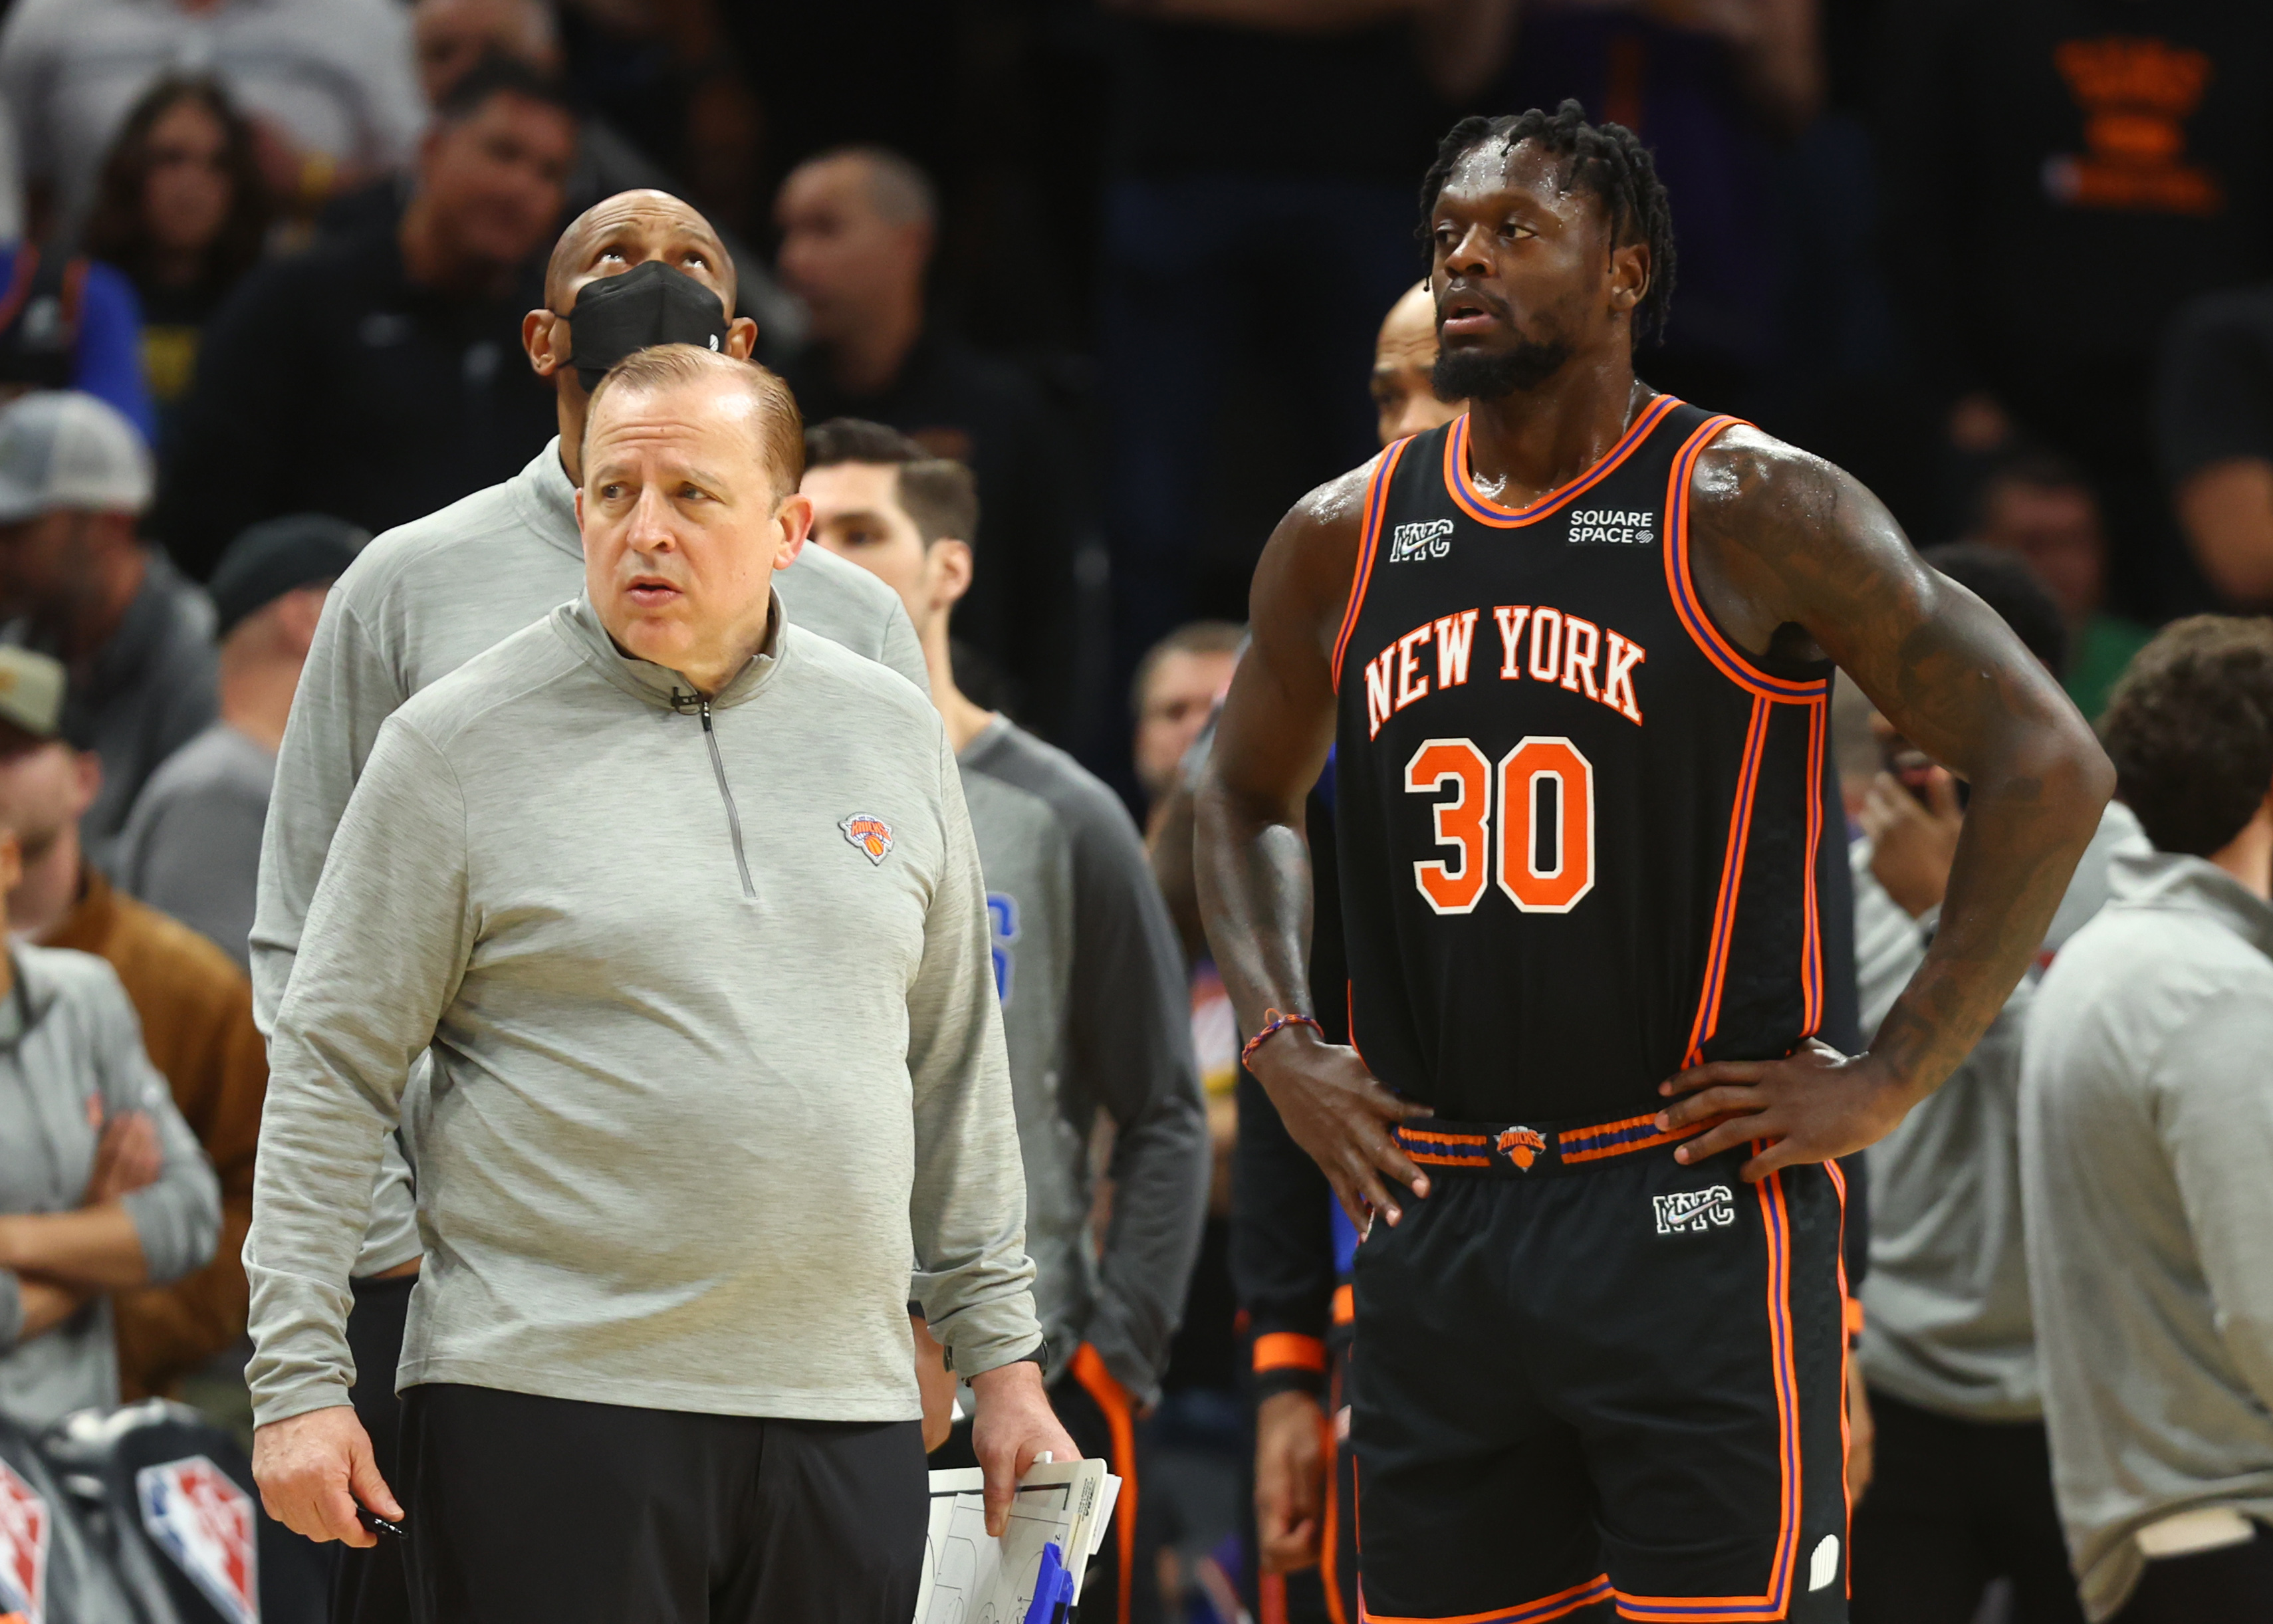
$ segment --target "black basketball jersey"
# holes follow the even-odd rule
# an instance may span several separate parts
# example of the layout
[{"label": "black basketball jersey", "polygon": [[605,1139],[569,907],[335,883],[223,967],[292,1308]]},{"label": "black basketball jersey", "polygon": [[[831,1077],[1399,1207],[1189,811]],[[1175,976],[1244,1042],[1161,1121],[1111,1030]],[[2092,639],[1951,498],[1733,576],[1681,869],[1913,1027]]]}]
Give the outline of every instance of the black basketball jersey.
[{"label": "black basketball jersey", "polygon": [[1358,562],[1333,660],[1339,704],[1336,800],[1353,1040],[1375,1075],[1446,1118],[1476,1121],[1589,1119],[1658,1110],[1657,1084],[1698,1059],[1765,1059],[1787,1054],[1826,1020],[1820,897],[1845,860],[1827,751],[1830,667],[1756,659],[1733,646],[1707,615],[1687,568],[1688,481],[1706,445],[1735,421],[1658,395],[1604,459],[1576,480],[1518,512],[1486,500],[1467,478],[1467,417],[1390,446],[1369,483]]}]

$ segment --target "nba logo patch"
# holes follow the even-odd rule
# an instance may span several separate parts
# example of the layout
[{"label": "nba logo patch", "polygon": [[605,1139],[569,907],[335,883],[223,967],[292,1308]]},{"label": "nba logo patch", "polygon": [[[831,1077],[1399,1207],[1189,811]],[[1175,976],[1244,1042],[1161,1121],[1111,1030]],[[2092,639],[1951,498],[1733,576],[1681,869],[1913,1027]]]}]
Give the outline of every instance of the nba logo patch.
[{"label": "nba logo patch", "polygon": [[1511,1159],[1519,1169],[1528,1170],[1545,1148],[1545,1141],[1538,1132],[1526,1127],[1512,1127],[1499,1133],[1495,1142],[1496,1149]]},{"label": "nba logo patch", "polygon": [[838,826],[847,842],[864,852],[874,864],[880,864],[893,847],[893,834],[888,823],[872,814],[852,814],[839,822]]},{"label": "nba logo patch", "polygon": [[52,1529],[52,1512],[45,1501],[4,1461],[0,1461],[0,1611],[19,1613],[31,1624],[44,1624],[44,1585]]},{"label": "nba logo patch", "polygon": [[144,1525],[152,1538],[231,1624],[259,1624],[256,1525],[251,1497],[207,1458],[199,1456],[141,1469],[135,1480]]}]

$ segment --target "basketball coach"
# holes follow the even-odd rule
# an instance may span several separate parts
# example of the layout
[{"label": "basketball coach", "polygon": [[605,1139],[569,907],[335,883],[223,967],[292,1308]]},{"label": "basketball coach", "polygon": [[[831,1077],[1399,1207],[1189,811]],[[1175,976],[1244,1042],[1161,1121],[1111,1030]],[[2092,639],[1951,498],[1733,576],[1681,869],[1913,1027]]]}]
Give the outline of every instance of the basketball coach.
[{"label": "basketball coach", "polygon": [[[911,1290],[977,1396],[976,1442],[997,1528],[1016,1477],[1039,1451],[1077,1455],[1044,1399],[1023,1231],[1024,1192],[977,855],[941,723],[904,679],[786,621],[769,581],[806,533],[800,423],[785,385],[760,367],[686,345],[664,345],[618,363],[592,397],[577,505],[587,559],[585,594],[419,693],[386,722],[331,846],[275,1029],[250,1239],[257,1474],[270,1512],[310,1538],[366,1540],[357,1506],[401,1530],[415,1614],[435,1624],[637,1619],[671,1624],[904,1624],[915,1608],[927,1496],[906,1306]],[[413,1123],[424,1269],[409,1308],[400,1484],[382,1482],[349,1400],[348,1288],[380,1153],[415,1057],[431,1045],[433,1093]]]}]

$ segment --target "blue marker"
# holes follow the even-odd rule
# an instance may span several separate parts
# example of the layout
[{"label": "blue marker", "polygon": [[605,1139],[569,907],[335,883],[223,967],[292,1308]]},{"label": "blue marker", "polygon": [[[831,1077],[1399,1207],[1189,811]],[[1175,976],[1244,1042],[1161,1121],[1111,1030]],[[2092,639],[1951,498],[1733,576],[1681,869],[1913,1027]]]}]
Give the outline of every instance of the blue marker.
[{"label": "blue marker", "polygon": [[1052,1543],[1045,1546],[1030,1606],[1022,1624],[1062,1624],[1073,1598],[1072,1575],[1065,1569],[1058,1545]]}]

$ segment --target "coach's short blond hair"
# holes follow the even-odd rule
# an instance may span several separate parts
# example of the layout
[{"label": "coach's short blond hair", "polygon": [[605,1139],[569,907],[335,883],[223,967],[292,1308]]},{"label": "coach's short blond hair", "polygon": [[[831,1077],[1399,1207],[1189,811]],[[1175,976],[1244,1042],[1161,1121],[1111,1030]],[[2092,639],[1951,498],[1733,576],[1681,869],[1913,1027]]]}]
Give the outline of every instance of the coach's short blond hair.
[{"label": "coach's short blond hair", "polygon": [[670,343],[636,350],[611,367],[593,391],[588,406],[585,433],[586,447],[604,396],[622,390],[649,393],[723,378],[736,382],[757,405],[756,449],[774,475],[776,495],[783,497],[798,490],[804,470],[804,428],[794,394],[783,378],[761,364],[686,343]]}]

